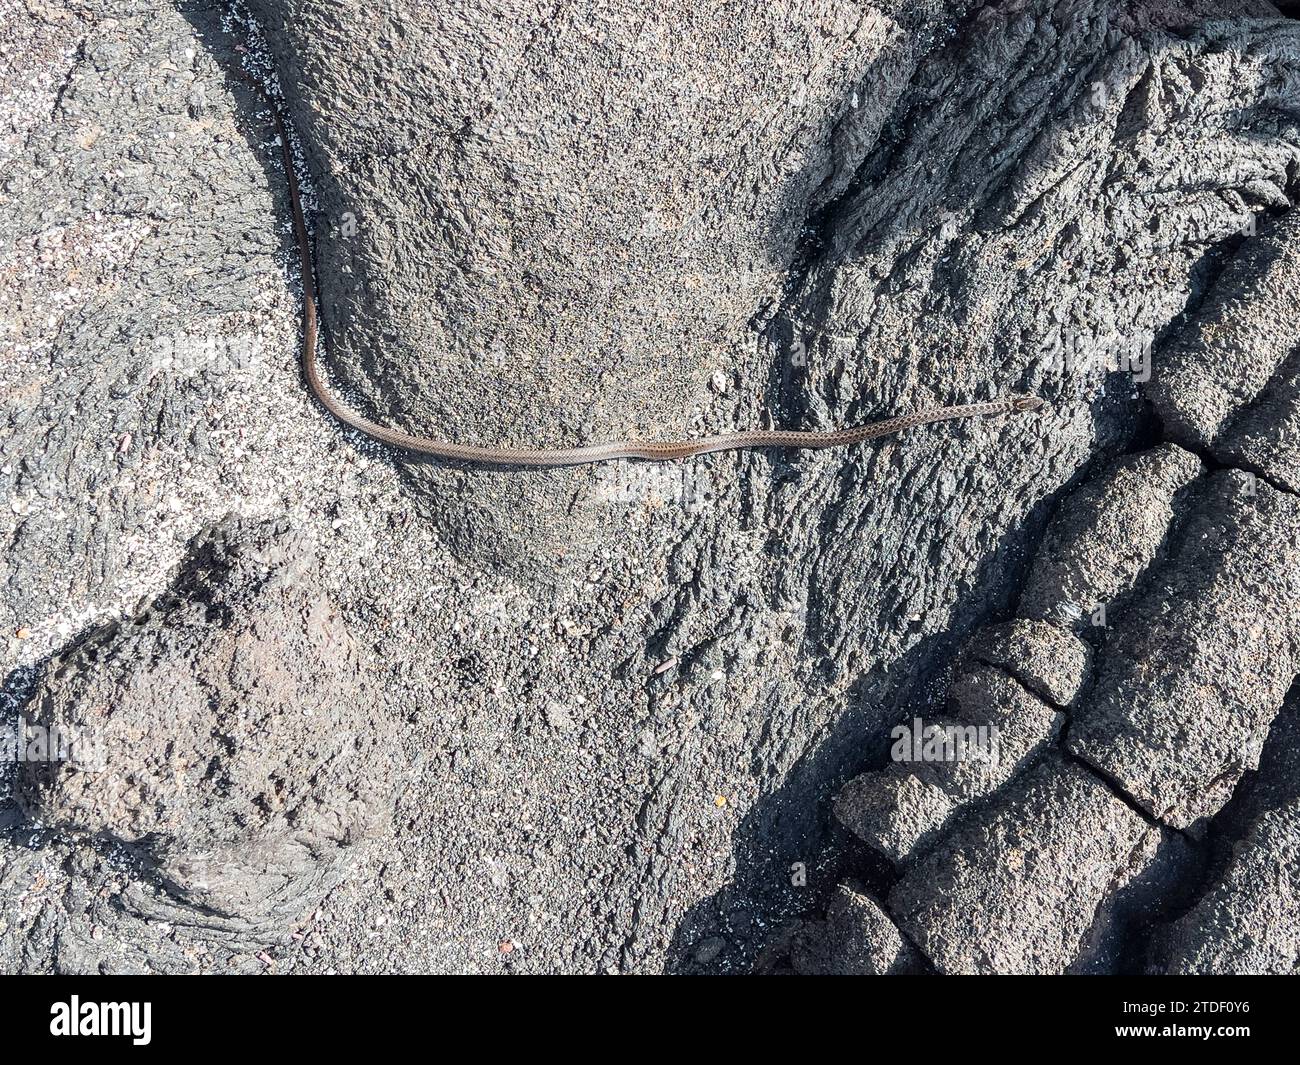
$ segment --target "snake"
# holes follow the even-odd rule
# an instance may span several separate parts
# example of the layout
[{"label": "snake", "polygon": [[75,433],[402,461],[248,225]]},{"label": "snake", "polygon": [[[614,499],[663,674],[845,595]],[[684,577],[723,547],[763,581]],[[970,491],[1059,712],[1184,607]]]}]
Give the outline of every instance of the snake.
[{"label": "snake", "polygon": [[471,445],[409,433],[362,416],[338,398],[323,379],[318,360],[319,318],[313,254],[286,122],[280,102],[258,84],[257,89],[270,108],[281,148],[292,216],[292,226],[300,264],[302,292],[301,367],[310,390],[322,407],[342,424],[391,447],[422,456],[494,466],[561,467],[620,460],[676,461],[722,451],[766,448],[821,449],[848,447],[912,428],[945,421],[1035,411],[1045,406],[1045,401],[1037,396],[1014,394],[989,401],[931,408],[836,430],[751,429],[687,439],[652,442],[625,440],[580,446],[552,448]]}]

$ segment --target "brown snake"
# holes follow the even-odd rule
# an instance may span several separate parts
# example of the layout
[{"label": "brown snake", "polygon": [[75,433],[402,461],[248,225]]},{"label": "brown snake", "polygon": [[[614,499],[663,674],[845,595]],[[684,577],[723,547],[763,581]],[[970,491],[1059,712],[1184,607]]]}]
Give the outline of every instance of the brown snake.
[{"label": "brown snake", "polygon": [[917,426],[954,419],[1038,410],[1045,402],[1038,397],[1015,395],[987,402],[928,409],[883,420],[832,431],[745,430],[687,440],[660,442],[618,442],[557,449],[473,446],[419,436],[376,423],[352,411],[332,394],[322,378],[317,364],[318,316],[313,260],[287,128],[278,101],[257,86],[272,113],[281,146],[292,211],[294,232],[300,259],[304,304],[301,360],[304,374],[315,397],[337,420],[383,443],[427,456],[485,464],[537,467],[556,467],[620,459],[679,460],[718,451],[753,448],[785,448],[818,449],[848,446]]}]

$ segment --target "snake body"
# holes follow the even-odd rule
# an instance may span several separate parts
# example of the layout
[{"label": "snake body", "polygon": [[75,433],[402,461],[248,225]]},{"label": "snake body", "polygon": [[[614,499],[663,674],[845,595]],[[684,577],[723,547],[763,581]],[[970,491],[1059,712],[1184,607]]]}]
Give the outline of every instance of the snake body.
[{"label": "snake body", "polygon": [[746,430],[692,439],[661,442],[624,441],[566,448],[525,448],[468,445],[416,435],[377,423],[355,412],[335,396],[322,377],[318,363],[319,321],[313,259],[287,127],[279,102],[262,92],[273,116],[282,151],[300,266],[303,292],[302,369],[315,399],[338,421],[382,443],[422,455],[481,464],[538,467],[557,467],[625,459],[660,461],[680,460],[719,451],[755,448],[822,449],[854,445],[914,427],[949,420],[1038,410],[1045,402],[1034,396],[1014,395],[992,401],[928,409],[834,431]]}]

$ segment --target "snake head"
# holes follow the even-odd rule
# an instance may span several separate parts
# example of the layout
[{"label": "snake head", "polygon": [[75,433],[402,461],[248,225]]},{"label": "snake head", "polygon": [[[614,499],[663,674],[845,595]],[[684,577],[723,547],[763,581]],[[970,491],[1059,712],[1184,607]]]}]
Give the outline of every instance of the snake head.
[{"label": "snake head", "polygon": [[1019,395],[1014,395],[1009,398],[1012,412],[1026,412],[1038,410],[1046,406],[1046,401],[1037,396]]}]

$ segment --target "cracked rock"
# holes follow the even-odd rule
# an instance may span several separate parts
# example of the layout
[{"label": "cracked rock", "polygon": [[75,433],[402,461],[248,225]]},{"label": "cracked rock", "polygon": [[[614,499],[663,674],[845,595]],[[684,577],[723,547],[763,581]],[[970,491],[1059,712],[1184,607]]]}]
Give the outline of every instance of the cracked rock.
[{"label": "cracked rock", "polygon": [[1223,875],[1187,914],[1157,936],[1154,949],[1157,971],[1178,974],[1294,974],[1300,964],[1300,931],[1295,920],[1300,901],[1300,799],[1263,813],[1236,847]]},{"label": "cracked rock", "polygon": [[1117,782],[1143,809],[1174,827],[1187,828],[1225,804],[1243,773],[1257,765],[1264,739],[1300,666],[1300,501],[1246,474],[1224,471],[1205,478],[1166,562],[1145,586],[1140,601],[1119,617],[1101,652],[1096,687],[1075,711],[1068,748]]},{"label": "cracked rock", "polygon": [[904,861],[918,845],[935,836],[947,821],[956,806],[952,797],[924,773],[896,763],[883,770],[861,774],[845,785],[835,797],[833,808],[838,821],[861,840],[895,862]]},{"label": "cracked rock", "polygon": [[1090,679],[1091,647],[1070,632],[1046,623],[1018,618],[1006,623],[988,626],[979,630],[966,646],[966,658],[1005,670],[1033,693],[1056,706],[1065,707],[1071,705]]},{"label": "cracked rock", "polygon": [[1251,218],[1246,219],[1248,236],[1204,305],[1177,337],[1162,348],[1145,391],[1162,417],[1168,437],[1196,450],[1210,450],[1235,417],[1262,394],[1281,364],[1295,351],[1300,312],[1294,295],[1300,286],[1300,256],[1295,245],[1300,236],[1300,216],[1289,210],[1275,222],[1261,224],[1255,233]]},{"label": "cracked rock", "polygon": [[1113,614],[1163,548],[1174,513],[1176,496],[1199,474],[1202,465],[1196,456],[1174,445],[1164,444],[1122,459],[1071,494],[1054,521],[1036,555],[1019,605],[1021,615],[1081,630],[1105,620],[1097,608]]},{"label": "cracked rock", "polygon": [[981,811],[907,872],[888,897],[888,908],[904,932],[942,973],[1063,973],[1080,961],[1102,907],[1116,892],[1155,861],[1159,831],[1121,801],[1099,779],[1081,767],[1053,758],[1035,767],[1000,796],[995,807]]},{"label": "cracked rock", "polygon": [[1300,750],[1300,686],[1296,684],[1270,729],[1258,771],[1244,779],[1229,805],[1213,822],[1213,860],[1201,895],[1187,911],[1153,936],[1150,965],[1157,972],[1194,973],[1293,973],[1300,962],[1300,941],[1294,916],[1300,911]]},{"label": "cracked rock", "polygon": [[[1062,714],[1000,669],[985,667],[970,670],[955,681],[948,692],[951,703],[963,722],[980,725],[987,724],[996,730],[997,760],[978,778],[979,787],[968,787],[962,792],[952,791],[967,799],[989,794],[1016,773],[1040,750],[1054,739],[1064,719]],[[958,781],[962,772],[961,763],[957,764]]]},{"label": "cracked rock", "polygon": [[[11,655],[3,706],[104,690],[148,736],[126,755],[158,804],[135,809],[56,778],[34,792],[70,829],[4,828],[0,856],[24,916],[0,938],[0,967],[226,971],[213,928],[294,909],[358,856],[311,922],[264,926],[303,935],[274,956],[279,971],[641,972],[746,969],[783,898],[790,862],[824,859],[825,796],[864,767],[863,750],[920,702],[972,631],[1012,612],[1049,503],[1101,461],[1152,439],[1151,409],[1125,374],[1056,355],[1162,339],[1191,317],[1241,243],[1242,215],[1287,209],[1300,160],[1300,29],[1259,0],[797,0],[707,8],[681,0],[340,4],[332,0],[254,0],[268,50],[223,0],[80,0],[57,27],[35,14],[58,5],[0,2],[0,165],[0,307],[5,413],[0,419],[0,642]],[[304,389],[298,364],[299,293],[278,148],[266,108],[242,75],[247,64],[279,81],[302,158],[327,350],[348,401],[383,420],[465,441],[552,444],[779,426],[826,430],[935,405],[1030,391],[1051,404],[1033,415],[953,421],[835,451],[720,454],[669,467],[625,463],[558,471],[489,470],[420,461],[339,429]],[[229,512],[289,514],[330,555],[283,610],[251,592],[229,616],[163,629],[116,627],[109,648],[156,639],[160,666],[82,661],[72,634],[128,614],[159,590],[195,532]],[[341,611],[332,663],[309,679],[338,702],[331,736],[313,722],[262,743],[245,718],[297,664],[316,589]],[[395,722],[417,786],[400,789],[391,842],[347,849],[327,816],[391,775],[385,753],[363,750],[364,778],[335,747],[352,731],[380,742]],[[995,788],[977,763],[911,775],[955,808],[923,848],[987,816],[1044,755]],[[241,632],[269,669],[234,713],[210,660]],[[1142,874],[1107,892],[1087,877],[1021,909],[1114,908]],[[167,789],[165,745],[182,766],[205,757],[234,782]],[[1068,951],[1080,966],[1110,952],[1120,920],[1096,920]],[[249,864],[206,884],[185,864],[237,845]],[[63,651],[71,672],[27,701],[33,667]],[[215,707],[163,713],[197,682],[218,693]],[[64,860],[99,853],[119,874],[66,870]],[[191,920],[206,906],[182,952],[160,926]],[[1063,694],[1061,676],[994,666]],[[374,675],[350,682],[358,647]],[[154,692],[132,690],[127,673],[154,677]]]},{"label": "cracked rock", "polygon": [[1214,454],[1221,462],[1257,472],[1273,483],[1293,493],[1300,493],[1300,354],[1292,355],[1250,406],[1240,414],[1215,445]]},{"label": "cracked rock", "polygon": [[834,799],[834,812],[839,822],[864,842],[896,863],[906,861],[922,846],[934,840],[963,805],[996,792],[1055,738],[1063,716],[1002,671],[985,665],[959,677],[949,692],[958,717],[925,723],[923,729],[945,729],[955,738],[954,757],[908,763],[896,761],[883,770],[863,773],[848,783]]},{"label": "cracked rock", "polygon": [[1300,223],[1292,210],[1248,233],[1242,249],[1221,278],[1214,293],[1172,344],[1162,351],[1147,393],[1164,419],[1168,435],[1210,452],[1221,463],[1248,469],[1293,492],[1300,491],[1300,356],[1295,339],[1300,330],[1300,306],[1294,296],[1300,277],[1300,251],[1296,244]]}]

